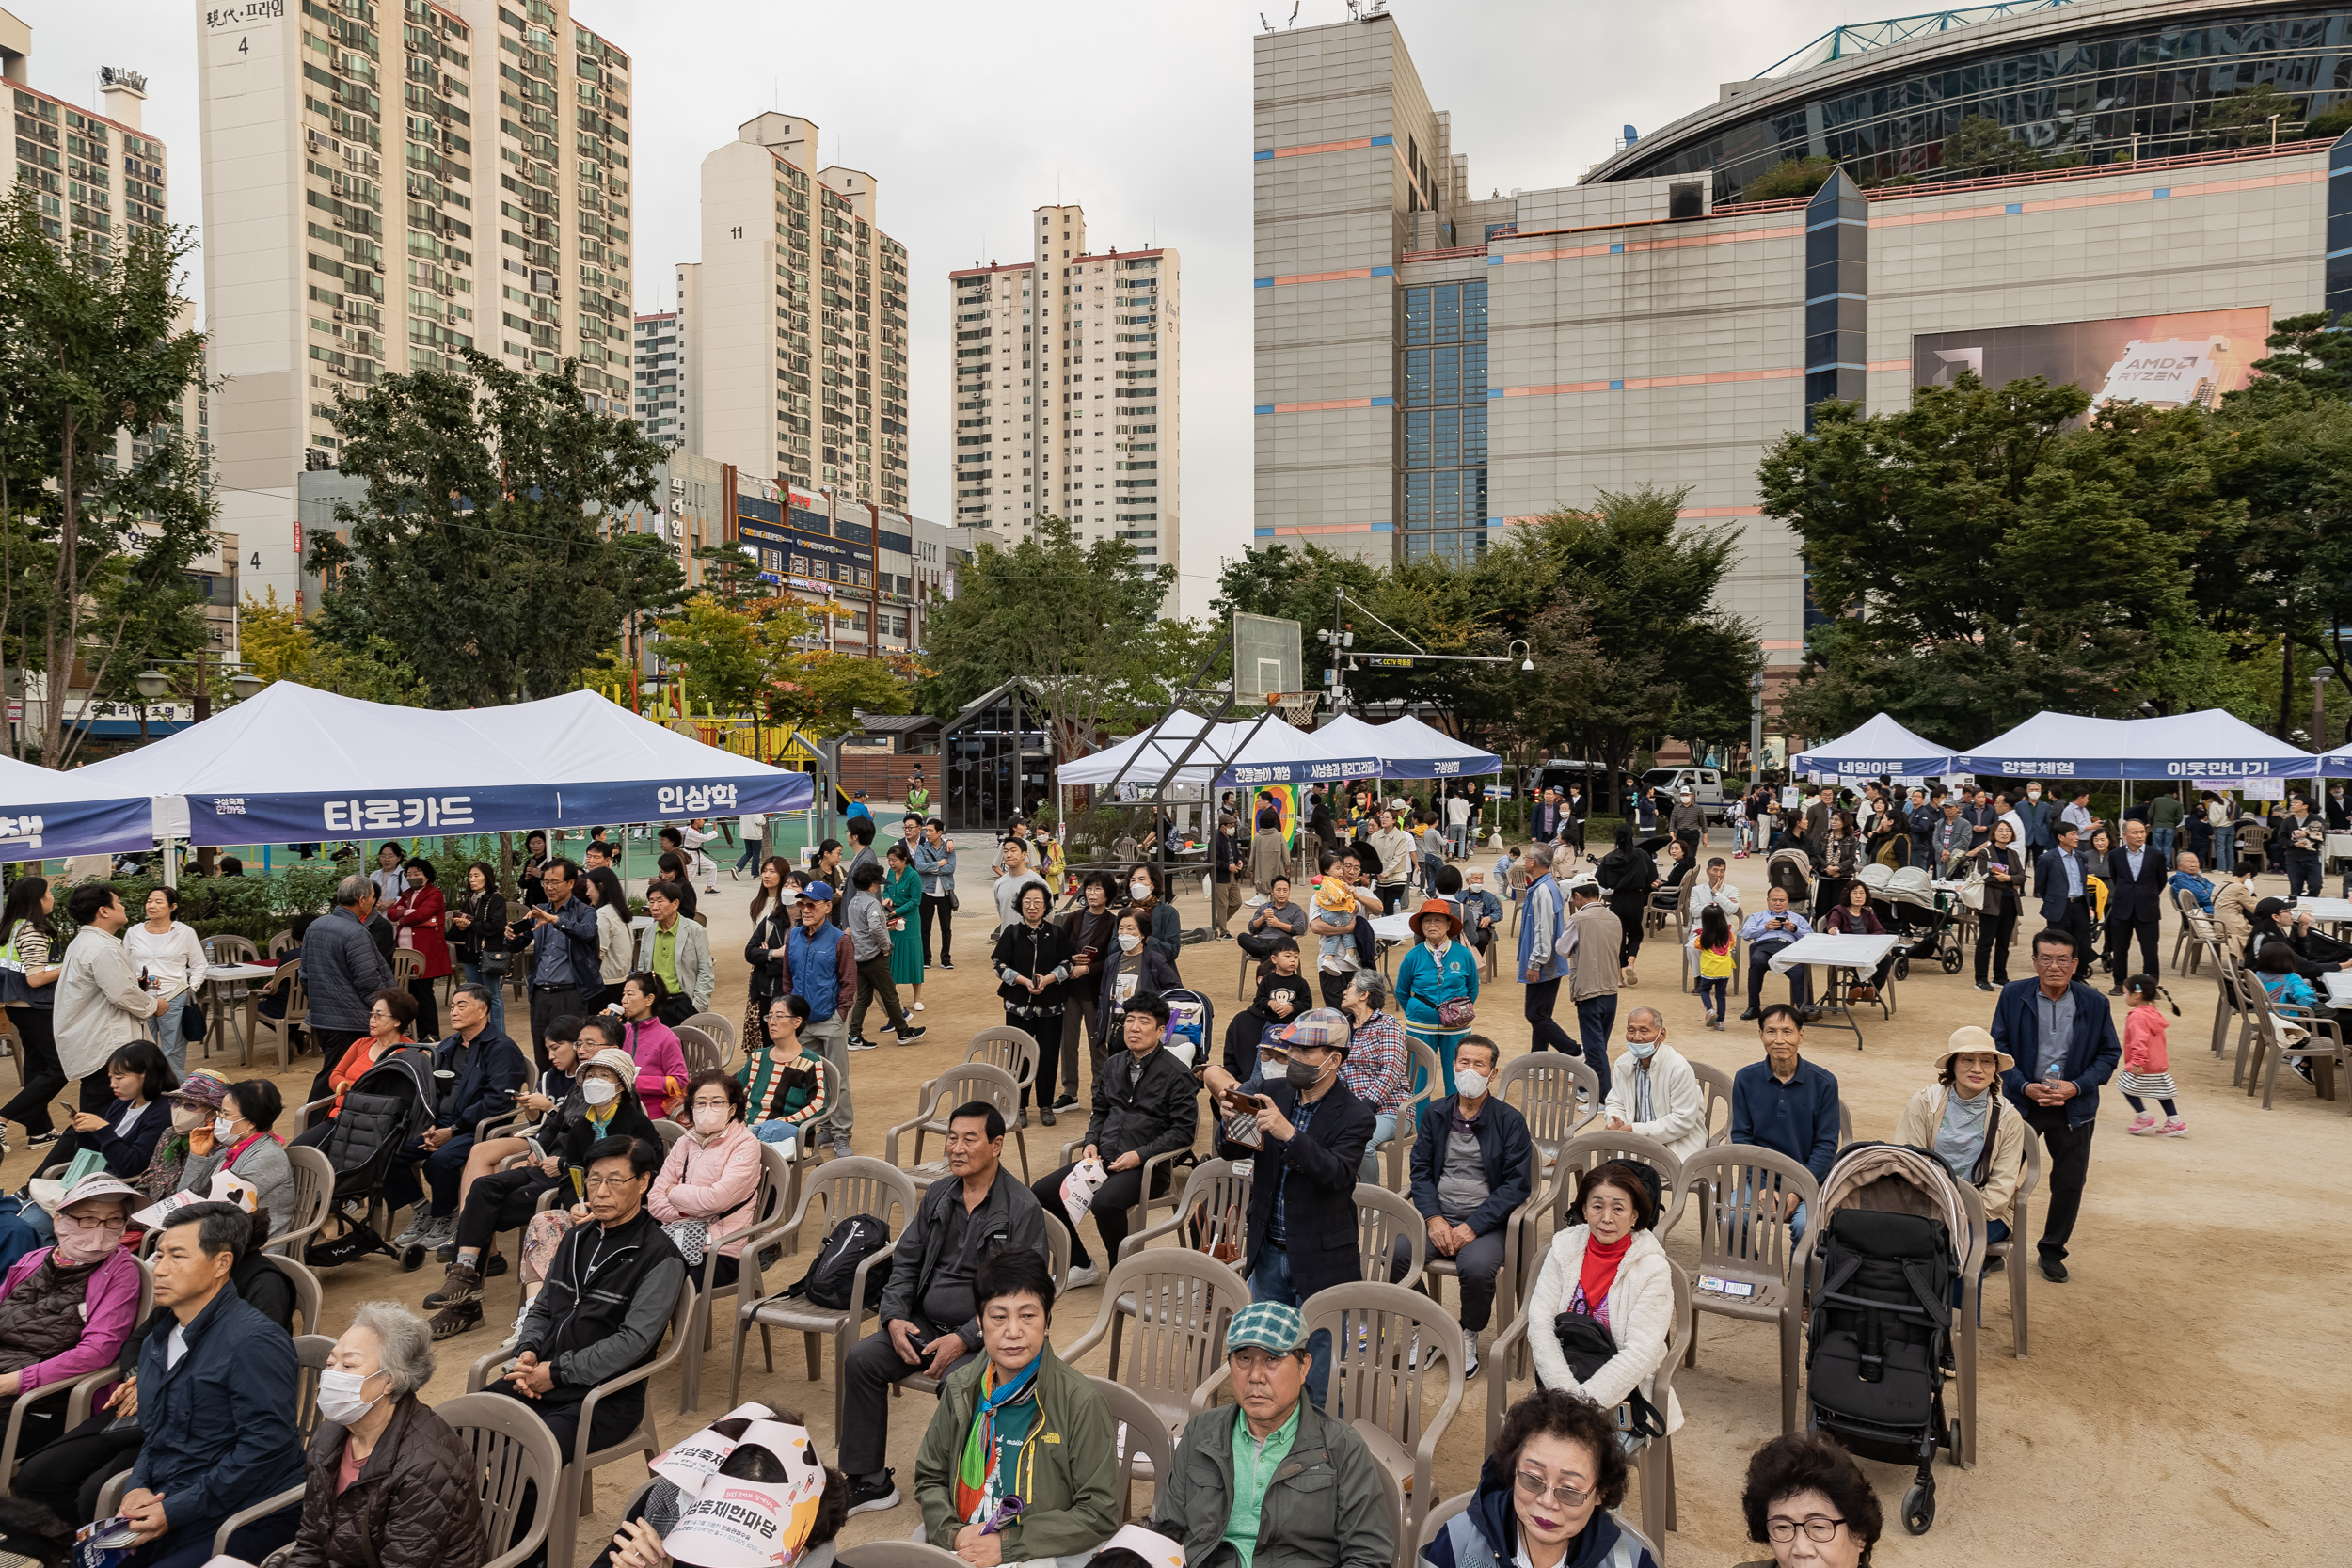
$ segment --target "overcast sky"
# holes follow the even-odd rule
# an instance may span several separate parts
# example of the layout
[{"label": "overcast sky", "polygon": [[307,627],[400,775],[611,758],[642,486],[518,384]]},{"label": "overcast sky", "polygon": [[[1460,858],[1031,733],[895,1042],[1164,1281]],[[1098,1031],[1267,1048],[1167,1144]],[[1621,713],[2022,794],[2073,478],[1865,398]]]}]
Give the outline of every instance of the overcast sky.
[{"label": "overcast sky", "polygon": [[[752,114],[776,106],[817,122],[822,160],[868,170],[879,182],[881,225],[909,246],[912,266],[913,503],[919,515],[950,520],[947,270],[1024,255],[1030,210],[1057,199],[1085,205],[1093,247],[1175,246],[1184,259],[1184,610],[1204,614],[1221,559],[1247,546],[1251,522],[1250,246],[1251,34],[1262,30],[1256,0],[1188,0],[1159,6],[909,0],[843,6],[775,5],[770,0],[575,0],[575,16],[633,55],[634,270],[640,311],[671,306],[674,261],[698,259],[698,164]],[[1610,151],[1623,123],[1645,133],[1713,101],[1719,82],[1750,77],[1830,26],[1919,8],[1832,0],[1652,0],[1629,7],[1587,0],[1394,0],[1391,7],[1434,104],[1453,112],[1454,151],[1467,155],[1473,191],[1565,185]],[[199,223],[201,166],[194,76],[197,7],[186,0],[0,0],[33,26],[32,85],[95,109],[100,65],[129,67],[149,77],[145,127],[168,144],[173,220]],[[1298,25],[1344,21],[1344,0],[1299,0]],[[1279,4],[1263,12],[1279,28],[1289,17]]]}]

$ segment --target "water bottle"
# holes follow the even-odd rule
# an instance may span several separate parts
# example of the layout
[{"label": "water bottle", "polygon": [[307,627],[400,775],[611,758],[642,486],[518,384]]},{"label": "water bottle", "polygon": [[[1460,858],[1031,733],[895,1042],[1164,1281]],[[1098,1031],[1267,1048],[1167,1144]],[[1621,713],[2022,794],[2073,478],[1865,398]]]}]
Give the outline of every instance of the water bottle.
[{"label": "water bottle", "polygon": [[2058,1060],[2053,1060],[2045,1069],[2042,1075],[2042,1081],[2045,1086],[2054,1088],[2061,1083],[2065,1082],[2062,1070],[2062,1063]]}]

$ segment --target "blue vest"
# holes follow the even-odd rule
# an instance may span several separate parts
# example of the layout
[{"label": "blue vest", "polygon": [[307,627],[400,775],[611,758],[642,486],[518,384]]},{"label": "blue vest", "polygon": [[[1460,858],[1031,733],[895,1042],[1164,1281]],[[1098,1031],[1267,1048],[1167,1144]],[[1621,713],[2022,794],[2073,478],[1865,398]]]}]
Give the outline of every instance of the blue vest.
[{"label": "blue vest", "polygon": [[787,940],[787,963],[792,981],[792,991],[809,1003],[812,1022],[822,1023],[833,1019],[839,1006],[839,981],[837,966],[837,944],[848,938],[841,929],[828,923],[821,923],[815,938],[808,937],[806,926],[796,925]]}]

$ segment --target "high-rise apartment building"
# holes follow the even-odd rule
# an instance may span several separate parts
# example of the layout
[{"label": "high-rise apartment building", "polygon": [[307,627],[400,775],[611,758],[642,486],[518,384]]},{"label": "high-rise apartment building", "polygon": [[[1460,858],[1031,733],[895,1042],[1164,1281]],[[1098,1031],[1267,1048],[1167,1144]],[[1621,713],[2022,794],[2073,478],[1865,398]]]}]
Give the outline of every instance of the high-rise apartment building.
[{"label": "high-rise apartment building", "polygon": [[1090,252],[1081,206],[1058,205],[1035,209],[1030,261],[963,269],[949,273],[955,413],[952,451],[957,524],[990,528],[1017,540],[1042,515],[1064,516],[1080,539],[1127,538],[1145,562],[1180,564],[1181,260],[1174,248]]},{"label": "high-rise apartment building", "polygon": [[578,383],[599,412],[630,413],[632,333],[629,56],[571,17],[569,0],[198,0],[208,309],[214,372],[228,381],[213,411],[225,527],[238,533],[247,553],[246,592],[299,603],[301,534],[294,475],[336,463],[335,392],[362,390],[382,374],[459,368],[458,351],[471,346],[520,371],[548,371],[576,358]]},{"label": "high-rise apartment building", "polygon": [[99,73],[104,114],[93,113],[29,85],[30,28],[19,19],[0,9],[0,74],[5,76],[13,119],[14,156],[4,164],[8,181],[0,186],[0,199],[11,197],[14,184],[29,185],[51,237],[107,254],[130,235],[167,223],[166,146],[140,130],[146,79],[137,72],[107,67]]},{"label": "high-rise apartment building", "polygon": [[678,445],[680,428],[678,411],[678,314],[674,311],[637,315],[634,319],[633,410],[640,432],[649,438],[670,446]]},{"label": "high-rise apartment building", "polygon": [[905,247],[877,226],[876,180],[862,169],[817,166],[818,127],[804,118],[771,111],[755,117],[702,164],[702,259],[678,267],[682,438],[689,449],[736,466],[741,472],[903,511],[908,505],[907,261]]}]

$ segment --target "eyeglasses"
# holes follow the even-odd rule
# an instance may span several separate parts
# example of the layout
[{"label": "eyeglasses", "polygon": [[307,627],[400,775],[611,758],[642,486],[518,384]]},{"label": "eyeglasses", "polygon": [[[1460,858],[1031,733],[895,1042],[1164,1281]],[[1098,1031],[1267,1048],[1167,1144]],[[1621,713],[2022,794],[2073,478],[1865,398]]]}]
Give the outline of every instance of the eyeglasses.
[{"label": "eyeglasses", "polygon": [[637,1179],[633,1174],[627,1176],[600,1176],[591,1175],[584,1179],[583,1187],[592,1190],[608,1191],[627,1186],[634,1182]]},{"label": "eyeglasses", "polygon": [[2075,961],[2073,953],[2043,953],[2035,955],[2034,961],[2037,967],[2052,965],[2073,965]]},{"label": "eyeglasses", "polygon": [[120,1232],[127,1228],[127,1219],[119,1217],[109,1219],[92,1219],[62,1212],[55,1216],[56,1223],[81,1231]]},{"label": "eyeglasses", "polygon": [[1767,1520],[1767,1531],[1772,1542],[1784,1544],[1792,1542],[1800,1528],[1814,1543],[1829,1543],[1847,1523],[1841,1518],[1813,1515],[1800,1521],[1779,1516]]},{"label": "eyeglasses", "polygon": [[723,1097],[716,1099],[704,1099],[694,1101],[691,1108],[698,1111],[707,1109],[723,1111],[731,1109],[731,1101]]},{"label": "eyeglasses", "polygon": [[1544,1476],[1522,1470],[1516,1473],[1516,1484],[1518,1494],[1533,1502],[1540,1502],[1547,1495],[1563,1509],[1574,1509],[1581,1507],[1595,1496],[1591,1489],[1579,1490],[1573,1483],[1565,1481],[1555,1484],[1548,1484]]}]

